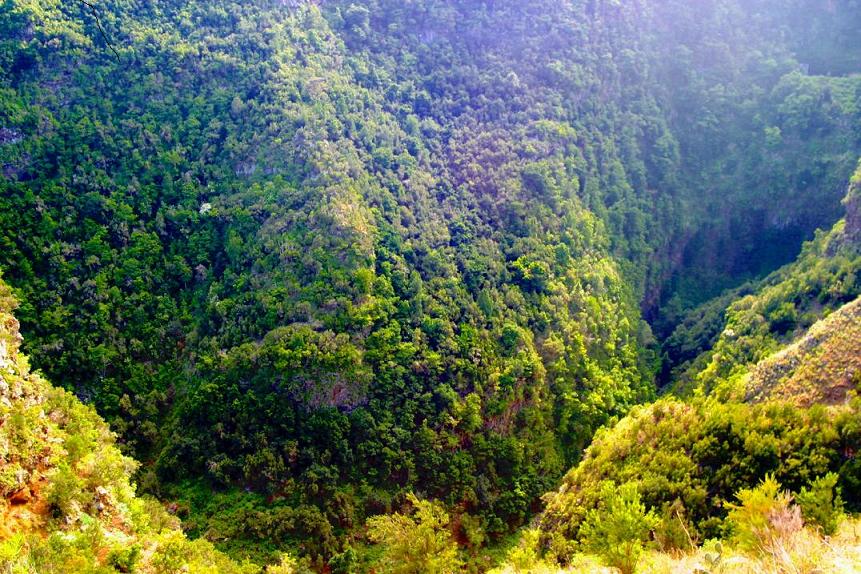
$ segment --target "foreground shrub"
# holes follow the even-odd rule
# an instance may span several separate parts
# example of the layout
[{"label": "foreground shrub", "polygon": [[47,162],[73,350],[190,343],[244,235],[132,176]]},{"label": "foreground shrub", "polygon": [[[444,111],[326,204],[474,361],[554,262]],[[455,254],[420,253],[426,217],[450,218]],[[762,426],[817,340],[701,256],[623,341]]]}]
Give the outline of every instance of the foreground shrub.
[{"label": "foreground shrub", "polygon": [[652,511],[648,511],[641,501],[636,485],[628,483],[619,487],[608,481],[602,485],[601,505],[590,512],[581,530],[581,537],[584,546],[587,550],[600,556],[610,565],[617,568],[624,574],[634,573],[640,555],[651,543],[651,531],[658,525],[659,519]]},{"label": "foreground shrub", "polygon": [[813,480],[809,487],[803,488],[796,498],[805,522],[821,529],[824,535],[831,535],[835,533],[843,514],[843,502],[840,488],[837,484],[839,478],[836,473],[829,473],[824,476]]},{"label": "foreground shrub", "polygon": [[687,550],[693,542],[722,537],[727,511],[741,489],[750,488],[769,473],[781,484],[797,494],[815,478],[837,471],[844,494],[851,499],[858,472],[842,453],[861,448],[861,433],[856,430],[861,401],[827,409],[819,406],[807,409],[784,403],[750,404],[726,404],[703,398],[686,404],[676,399],[664,398],[649,406],[637,408],[613,427],[600,431],[579,465],[569,471],[560,489],[546,497],[547,509],[540,522],[546,546],[554,535],[577,541],[587,514],[601,503],[601,481],[610,480],[617,484],[635,483],[644,505],[667,516],[656,534],[663,549]]},{"label": "foreground shrub", "polygon": [[792,495],[783,489],[773,476],[769,474],[756,489],[742,489],[737,495],[739,505],[732,505],[728,518],[733,540],[740,549],[754,552],[766,550],[773,547],[776,541],[801,530],[803,525],[799,506],[792,504]]}]

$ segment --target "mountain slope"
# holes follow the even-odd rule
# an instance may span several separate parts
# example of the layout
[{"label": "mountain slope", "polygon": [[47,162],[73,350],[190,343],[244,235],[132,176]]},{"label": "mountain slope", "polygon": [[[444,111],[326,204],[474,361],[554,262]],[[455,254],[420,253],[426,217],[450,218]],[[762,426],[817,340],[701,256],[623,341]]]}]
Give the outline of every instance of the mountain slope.
[{"label": "mountain slope", "polygon": [[[845,198],[846,218],[837,223],[828,233],[820,232],[815,240],[805,245],[797,260],[763,279],[726,295],[700,309],[691,311],[689,320],[684,321],[664,343],[664,350],[668,357],[668,367],[673,373],[675,391],[686,394],[695,389],[742,397],[746,394],[742,380],[756,364],[805,336],[809,329],[817,329],[810,334],[829,330],[827,326],[814,327],[814,323],[854,301],[861,293],[857,278],[861,261],[857,216],[859,187],[861,183],[861,167],[852,178]],[[845,321],[851,323],[854,307],[847,307]],[[854,342],[850,339],[845,342],[847,354],[851,355]]]},{"label": "mountain slope", "polygon": [[[633,409],[629,415],[598,433],[580,463],[568,472],[560,489],[545,496],[546,508],[539,523],[547,568],[557,561],[577,569],[578,552],[602,547],[593,540],[596,521],[617,525],[620,546],[632,549],[625,561],[605,549],[605,557],[633,569],[641,552],[659,550],[666,554],[644,554],[637,572],[661,572],[681,568],[700,568],[731,572],[763,571],[776,572],[816,566],[835,572],[856,571],[861,565],[857,535],[842,530],[837,544],[819,535],[835,533],[844,502],[851,511],[861,510],[858,411],[859,362],[861,358],[861,303],[855,278],[861,263],[856,216],[861,166],[852,179],[846,200],[847,218],[806,246],[797,260],[758,283],[722,297],[699,310],[667,341],[667,348],[683,357],[701,344],[699,356],[676,370],[683,375],[677,388],[688,400],[669,395],[650,405]],[[752,528],[759,543],[745,547],[744,528]],[[832,513],[835,518],[823,523],[817,509]],[[714,545],[714,539],[723,539],[728,549]],[[535,565],[543,553],[535,549]]]},{"label": "mountain slope", "polygon": [[796,402],[803,405],[815,403],[840,403],[845,401],[848,393],[859,388],[861,367],[861,299],[857,299],[852,303],[845,305],[812,326],[803,337],[771,356],[759,362],[752,370],[746,384],[746,399],[759,401],[769,398],[777,398]]},{"label": "mountain slope", "polygon": [[139,480],[149,492],[177,501],[193,535],[207,536],[238,555],[274,559],[282,546],[302,550],[322,569],[344,552],[368,515],[397,509],[410,490],[447,503],[457,520],[495,541],[528,521],[541,497],[582,454],[596,429],[653,397],[658,345],[642,313],[664,334],[690,305],[790,260],[806,237],[838,216],[840,194],[860,149],[857,58],[841,43],[840,77],[805,74],[803,37],[792,34],[800,7],[821,22],[854,22],[858,11],[854,3],[743,1],[389,1],[110,1],[99,3],[11,0],[0,6],[0,261],[18,296],[27,352],[49,377],[98,410],[119,434],[119,446],[144,462]]},{"label": "mountain slope", "polygon": [[185,538],[175,517],[169,515],[156,500],[136,498],[131,477],[137,463],[118,452],[113,434],[97,414],[66,391],[54,387],[30,369],[28,358],[19,351],[21,339],[13,312],[15,302],[7,285],[0,280],[0,455],[0,566],[4,571],[41,574],[73,572],[192,572],[257,573],[259,568],[250,564],[239,566],[203,540],[191,542]]}]

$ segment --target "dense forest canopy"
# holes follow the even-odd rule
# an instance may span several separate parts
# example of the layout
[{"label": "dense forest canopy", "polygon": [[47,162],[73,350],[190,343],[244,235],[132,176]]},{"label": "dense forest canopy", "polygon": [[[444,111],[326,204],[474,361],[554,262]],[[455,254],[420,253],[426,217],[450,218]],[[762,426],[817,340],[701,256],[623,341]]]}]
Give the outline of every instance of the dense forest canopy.
[{"label": "dense forest canopy", "polygon": [[[322,565],[345,552],[345,539],[371,515],[399,509],[409,491],[440,501],[463,523],[494,542],[527,522],[569,468],[580,461],[596,430],[655,397],[662,385],[691,390],[712,345],[720,345],[723,314],[734,298],[760,288],[757,282],[799,255],[802,244],[843,216],[846,187],[861,151],[861,4],[855,0],[579,0],[251,1],[110,0],[94,3],[48,0],[8,0],[0,6],[0,267],[18,299],[25,347],[37,369],[105,416],[125,453],[141,461],[139,489],[175,501],[192,535],[205,535],[233,553],[268,560],[290,546]],[[774,308],[774,342],[819,320],[820,305],[801,309],[814,314],[783,329]],[[858,294],[846,281],[839,295],[822,299],[830,311]],[[834,263],[849,278],[855,252]],[[809,263],[817,277],[835,274]]]}]

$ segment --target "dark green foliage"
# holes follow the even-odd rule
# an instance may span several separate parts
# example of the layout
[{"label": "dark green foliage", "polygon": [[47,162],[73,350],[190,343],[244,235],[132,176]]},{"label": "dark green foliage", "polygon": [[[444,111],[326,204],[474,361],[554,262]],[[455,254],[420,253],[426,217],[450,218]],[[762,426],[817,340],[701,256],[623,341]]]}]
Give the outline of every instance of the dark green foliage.
[{"label": "dark green foliage", "polygon": [[[126,449],[145,461],[145,485],[164,496],[216,488],[225,497],[224,508],[193,504],[192,526],[229,516],[239,541],[264,540],[254,552],[273,558],[276,548],[312,539],[303,550],[321,565],[345,551],[336,540],[412,489],[476,516],[492,540],[524,523],[566,467],[578,460],[596,430],[654,394],[655,344],[639,308],[653,312],[674,294],[680,307],[709,295],[710,270],[727,271],[726,287],[785,262],[815,227],[836,218],[839,186],[857,152],[857,80],[803,75],[784,31],[794,18],[776,1],[668,2],[402,2],[391,0],[312,2],[103,2],[98,13],[114,54],[85,3],[9,0],[0,11],[0,263],[21,300],[20,314],[34,364],[108,417]],[[768,319],[781,334],[805,323],[805,308],[796,303],[768,309]],[[678,347],[685,358],[717,337],[712,319]],[[725,268],[713,265],[716,253],[727,254]],[[788,227],[792,241],[773,242]],[[833,21],[817,8],[817,22]]]},{"label": "dark green foliage", "polygon": [[857,279],[861,266],[861,242],[852,229],[851,199],[857,191],[858,183],[852,183],[844,203],[848,205],[847,218],[837,223],[828,233],[818,232],[814,240],[805,244],[797,260],[761,280],[732,291],[690,312],[663,345],[667,360],[664,377],[675,379],[674,390],[685,395],[698,387],[710,393],[717,389],[725,396],[741,393],[740,398],[745,398],[746,389],[735,389],[735,382],[754,365],[796,338],[816,322],[861,295],[861,283]]}]

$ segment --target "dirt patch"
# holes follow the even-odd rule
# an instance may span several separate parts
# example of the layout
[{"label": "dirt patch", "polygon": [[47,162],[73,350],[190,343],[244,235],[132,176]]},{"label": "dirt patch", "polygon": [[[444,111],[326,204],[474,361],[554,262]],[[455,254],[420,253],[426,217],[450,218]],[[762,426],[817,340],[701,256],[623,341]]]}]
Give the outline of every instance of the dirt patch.
[{"label": "dirt patch", "polygon": [[[44,476],[40,476],[37,480],[32,481],[19,491],[0,503],[0,541],[5,540],[16,534],[26,534],[37,533],[44,537],[47,536],[46,526],[50,517],[50,508],[45,495],[48,482]],[[22,495],[16,500],[16,495],[27,492],[26,496]]]}]

